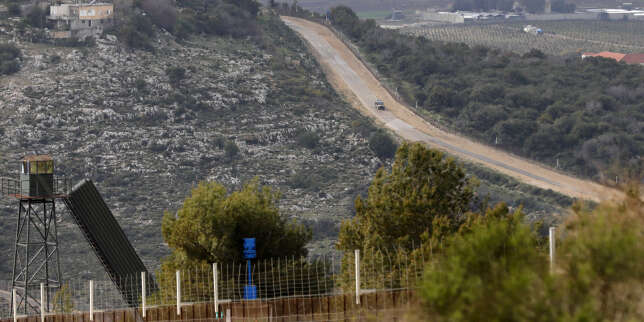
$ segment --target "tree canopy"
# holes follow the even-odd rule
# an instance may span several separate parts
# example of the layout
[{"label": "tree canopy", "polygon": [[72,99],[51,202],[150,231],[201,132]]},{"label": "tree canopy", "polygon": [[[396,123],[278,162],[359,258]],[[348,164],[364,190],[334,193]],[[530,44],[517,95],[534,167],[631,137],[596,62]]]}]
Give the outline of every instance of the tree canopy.
[{"label": "tree canopy", "polygon": [[[228,192],[224,186],[215,182],[201,182],[185,200],[182,208],[175,213],[165,212],[162,222],[162,233],[172,253],[162,261],[161,269],[156,278],[160,287],[158,292],[151,297],[151,303],[160,303],[163,299],[172,298],[176,292],[174,278],[176,269],[186,272],[182,278],[182,286],[188,295],[185,300],[191,301],[204,299],[198,295],[203,288],[212,289],[210,263],[234,263],[243,261],[243,238],[256,238],[256,255],[258,260],[289,257],[289,266],[282,266],[280,270],[289,270],[290,274],[307,272],[312,267],[321,267],[320,263],[315,262],[309,263],[306,259],[307,251],[305,247],[312,237],[311,230],[302,225],[288,220],[278,209],[277,203],[279,194],[269,187],[260,185],[256,179],[246,184],[238,191]],[[253,272],[258,289],[267,294],[273,294],[277,296],[298,294],[297,285],[284,286],[256,278],[262,274],[267,274],[266,269],[274,270],[272,266],[267,267],[258,265]],[[318,288],[317,292],[327,292],[326,288]],[[230,280],[224,282],[240,283],[240,280]],[[246,278],[241,275],[228,278]],[[201,295],[209,298],[211,294]]]},{"label": "tree canopy", "polygon": [[476,216],[460,234],[452,235],[448,240],[446,249],[433,261],[426,265],[425,276],[420,292],[423,318],[435,321],[469,321],[473,320],[500,321],[636,321],[643,320],[642,301],[644,294],[644,256],[644,204],[639,198],[639,192],[634,188],[625,201],[617,204],[605,203],[591,210],[578,204],[573,207],[570,222],[558,228],[557,253],[554,269],[550,271],[544,243],[523,220],[520,214]]},{"label": "tree canopy", "polygon": [[370,247],[382,249],[392,249],[398,246],[411,247],[412,243],[419,245],[423,234],[433,234],[440,222],[448,222],[450,230],[455,230],[463,216],[470,208],[470,203],[473,198],[473,187],[463,170],[457,162],[447,157],[440,151],[429,149],[419,143],[403,143],[397,151],[391,171],[381,168],[374,177],[365,199],[358,197],[355,202],[356,215],[352,220],[343,223],[339,236],[338,248],[345,251]]},{"label": "tree canopy", "polygon": [[[345,253],[342,260],[343,270],[342,283],[346,286],[350,284],[354,249],[359,249],[362,253],[361,261],[365,267],[381,266],[386,257],[395,258],[389,273],[392,277],[405,275],[398,270],[410,270],[409,258],[418,258],[418,266],[423,264],[420,258],[431,252],[431,244],[438,245],[443,238],[456,231],[465,219],[465,213],[469,211],[473,197],[473,186],[458,163],[441,152],[427,148],[419,143],[403,143],[397,151],[390,171],[382,167],[376,174],[369,188],[366,198],[358,197],[355,202],[356,215],[353,219],[343,222],[339,234],[337,248]],[[365,278],[365,287],[369,287],[372,282]]]},{"label": "tree canopy", "polygon": [[258,258],[294,256],[299,257],[308,254],[305,246],[312,238],[310,230],[299,224],[289,221],[279,210],[277,206],[278,194],[269,187],[260,186],[256,180],[245,184],[241,190],[228,193],[224,186],[215,182],[201,183],[193,191],[176,214],[167,212],[163,217],[162,228],[164,238],[173,253],[167,260],[179,265],[186,265],[217,262],[232,262],[242,260],[243,238],[254,237],[256,241]]}]

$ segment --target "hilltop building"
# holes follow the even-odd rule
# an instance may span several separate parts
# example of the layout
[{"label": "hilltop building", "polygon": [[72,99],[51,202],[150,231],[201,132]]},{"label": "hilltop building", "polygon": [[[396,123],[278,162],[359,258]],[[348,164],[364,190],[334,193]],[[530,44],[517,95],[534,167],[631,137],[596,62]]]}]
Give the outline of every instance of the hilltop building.
[{"label": "hilltop building", "polygon": [[50,6],[50,14],[47,19],[55,22],[55,30],[50,32],[51,38],[73,38],[84,39],[89,36],[93,36],[100,35],[104,29],[113,25],[114,21],[114,5],[110,3],[97,3],[93,1],[89,3],[67,3]]},{"label": "hilltop building", "polygon": [[615,60],[619,62],[623,62],[629,64],[635,64],[644,65],[644,54],[640,53],[641,54],[626,54],[611,52],[602,52],[598,53],[582,53],[582,59],[589,57],[601,57]]}]

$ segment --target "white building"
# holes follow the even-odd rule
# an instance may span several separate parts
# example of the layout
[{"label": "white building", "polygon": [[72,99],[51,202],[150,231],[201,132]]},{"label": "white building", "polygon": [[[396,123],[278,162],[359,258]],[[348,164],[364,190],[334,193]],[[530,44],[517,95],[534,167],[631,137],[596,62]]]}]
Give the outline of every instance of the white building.
[{"label": "white building", "polygon": [[50,6],[50,14],[47,18],[56,22],[56,30],[51,33],[53,38],[68,38],[72,37],[79,38],[84,38],[88,36],[93,36],[102,33],[103,29],[113,25],[114,15],[114,5],[110,3],[92,3],[85,4],[63,4]]}]

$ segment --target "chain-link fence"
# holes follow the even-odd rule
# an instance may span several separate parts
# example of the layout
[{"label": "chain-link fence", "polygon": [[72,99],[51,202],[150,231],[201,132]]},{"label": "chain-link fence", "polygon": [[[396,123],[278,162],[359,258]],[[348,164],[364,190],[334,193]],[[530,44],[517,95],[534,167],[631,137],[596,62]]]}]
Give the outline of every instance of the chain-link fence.
[{"label": "chain-link fence", "polygon": [[[44,307],[46,312],[57,313],[86,312],[92,307],[95,312],[129,308],[124,298],[136,299],[137,307],[169,306],[208,302],[230,303],[253,299],[266,300],[329,296],[348,294],[367,294],[379,291],[411,289],[415,288],[422,275],[422,263],[429,259],[423,257],[423,252],[400,249],[387,252],[374,252],[364,253],[359,256],[359,271],[356,275],[356,261],[355,252],[347,253],[343,256],[336,255],[320,256],[312,258],[277,258],[254,260],[248,266],[246,262],[195,265],[179,270],[165,268],[147,276],[123,276],[119,284],[129,286],[119,291],[111,280],[92,281],[93,286],[92,303],[90,303],[90,280],[74,280],[64,281],[59,289],[44,302],[50,305]],[[11,317],[11,281],[0,281],[0,318]],[[39,314],[39,310],[29,309],[28,315]],[[359,278],[359,289],[355,284]],[[143,278],[145,283],[140,282]]]}]

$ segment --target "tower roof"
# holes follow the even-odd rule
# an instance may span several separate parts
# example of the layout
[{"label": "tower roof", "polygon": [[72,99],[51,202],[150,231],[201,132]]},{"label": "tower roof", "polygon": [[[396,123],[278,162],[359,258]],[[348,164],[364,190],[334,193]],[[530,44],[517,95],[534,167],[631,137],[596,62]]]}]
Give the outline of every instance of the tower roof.
[{"label": "tower roof", "polygon": [[51,156],[49,155],[28,155],[30,156],[25,156],[23,159],[23,161],[49,161],[53,160]]}]

